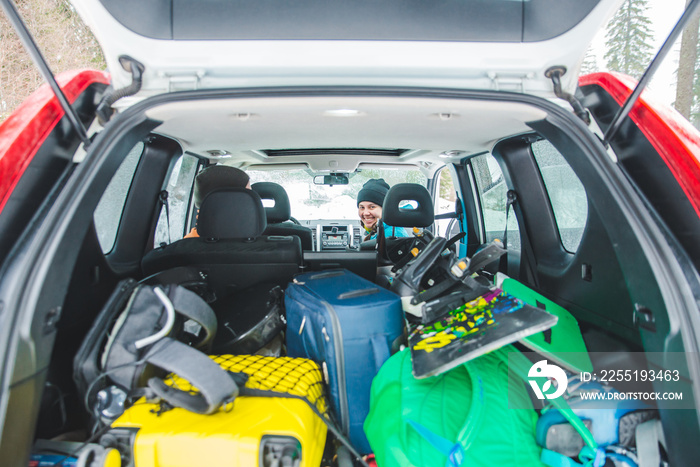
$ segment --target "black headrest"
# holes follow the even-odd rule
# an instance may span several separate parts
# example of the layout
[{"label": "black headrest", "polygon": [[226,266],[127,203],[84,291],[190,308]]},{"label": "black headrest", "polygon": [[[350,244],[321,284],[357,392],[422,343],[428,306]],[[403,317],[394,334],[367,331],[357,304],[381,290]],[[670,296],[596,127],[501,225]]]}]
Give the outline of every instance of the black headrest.
[{"label": "black headrest", "polygon": [[197,231],[200,237],[207,239],[212,238],[218,239],[227,238],[239,239],[244,238],[257,238],[263,233],[267,225],[264,209],[259,195],[254,191],[244,188],[224,188],[209,193],[203,200],[199,211],[197,223]]},{"label": "black headrest", "polygon": [[251,186],[252,190],[256,192],[262,200],[269,199],[274,201],[274,207],[265,207],[265,212],[268,223],[280,223],[289,220],[291,216],[291,211],[289,198],[284,188],[279,184],[272,182],[257,182]]},{"label": "black headrest", "polygon": [[[434,223],[434,210],[432,197],[426,188],[419,184],[407,183],[401,183],[393,186],[388,192],[384,201],[382,218],[386,224],[395,227],[428,227]],[[404,201],[411,201],[411,206],[400,209],[399,206]]]}]

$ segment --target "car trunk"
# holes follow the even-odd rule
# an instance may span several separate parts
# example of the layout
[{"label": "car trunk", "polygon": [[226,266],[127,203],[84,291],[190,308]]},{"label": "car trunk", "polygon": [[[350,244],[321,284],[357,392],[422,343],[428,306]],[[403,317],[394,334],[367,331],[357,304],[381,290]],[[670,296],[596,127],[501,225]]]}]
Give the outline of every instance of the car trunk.
[{"label": "car trunk", "polygon": [[[486,240],[474,175],[479,154],[492,153],[508,189],[518,194],[509,214],[518,220],[521,251],[510,250],[500,269],[567,310],[577,319],[589,352],[604,352],[613,360],[594,360],[597,369],[617,368],[631,352],[647,352],[649,368],[681,370],[683,394],[690,399],[698,398],[697,332],[700,285],[694,233],[698,231],[695,159],[673,156],[681,146],[694,156],[696,136],[666,147],[664,141],[677,130],[649,124],[648,116],[634,113],[611,144],[616,160],[582,120],[550,99],[554,92],[548,79],[530,81],[529,73],[540,75],[559,60],[536,64],[536,71],[495,68],[495,75],[464,68],[446,77],[439,76],[455,59],[442,56],[428,74],[407,79],[406,60],[430,56],[429,49],[407,38],[398,61],[388,64],[403,71],[387,77],[367,64],[358,69],[352,59],[343,63],[337,77],[313,61],[329,58],[325,47],[299,36],[301,50],[321,51],[311,61],[271,70],[252,55],[242,55],[251,62],[240,77],[204,72],[145,66],[146,84],[140,95],[114,105],[120,110],[93,139],[83,161],[75,167],[70,161],[80,143],[60,121],[49,137],[36,142],[38,148],[31,165],[49,153],[54,175],[65,175],[54,190],[53,179],[22,177],[9,198],[28,199],[24,204],[7,204],[0,215],[9,215],[6,231],[0,231],[0,244],[13,253],[5,259],[0,287],[3,353],[3,416],[0,458],[14,464],[24,464],[34,436],[49,437],[86,427],[85,416],[71,379],[73,354],[118,279],[129,276],[142,280],[141,257],[153,248],[154,229],[164,205],[158,197],[178,156],[188,150],[205,161],[207,151],[229,143],[233,164],[278,163],[298,156],[266,154],[263,150],[306,148],[412,148],[408,153],[381,157],[403,157],[416,164],[427,154],[434,165],[443,149],[460,149],[441,158],[453,166],[467,214],[462,227],[476,238],[469,239],[471,255]],[[559,152],[584,187],[589,213],[579,247],[572,252],[564,248],[548,195],[532,152],[533,142],[546,140]],[[111,27],[131,29],[129,46],[164,35],[187,53],[189,41],[212,40],[212,51],[232,53],[245,44],[262,53],[280,45],[271,38],[233,46],[210,37],[187,38],[181,16],[190,10],[175,8],[167,20],[146,31],[138,20],[160,12],[151,5],[133,4],[130,9],[103,1],[90,15],[110,14]],[[137,142],[145,145],[126,197],[114,249],[104,254],[96,234],[93,214],[114,174]],[[659,402],[671,465],[691,465],[700,453],[697,410],[668,410]],[[581,79],[580,98],[605,131],[626,92],[614,78],[606,74]],[[537,43],[550,40],[527,32],[540,16],[527,10],[550,2],[525,2],[513,11],[511,3],[475,3],[486,8],[507,8],[525,28],[513,39],[524,56],[532,58]],[[92,117],[105,81],[92,76],[88,96],[76,105]],[[318,116],[325,110],[370,109],[368,120]],[[131,74],[119,70],[116,59],[110,62],[115,88],[131,83]],[[336,155],[314,159],[320,172],[346,163]],[[686,367],[674,368],[668,354],[685,351],[690,357]],[[339,48],[370,47],[379,45],[342,42]],[[56,407],[68,409],[60,424],[55,424]],[[299,72],[299,80],[283,80],[284,70]],[[574,73],[566,75],[564,87],[573,93]],[[669,382],[654,381],[653,390],[667,391]],[[198,25],[191,34],[220,34]],[[456,49],[463,54],[479,45],[471,42]],[[608,11],[599,4],[593,8],[598,20]],[[33,225],[25,211],[38,209]],[[555,36],[579,33],[563,27]],[[70,96],[70,84],[58,79]],[[335,39],[354,42],[354,35]],[[127,51],[114,44],[116,55]],[[24,231],[21,243],[14,236]],[[690,164],[679,170],[680,160]]]}]

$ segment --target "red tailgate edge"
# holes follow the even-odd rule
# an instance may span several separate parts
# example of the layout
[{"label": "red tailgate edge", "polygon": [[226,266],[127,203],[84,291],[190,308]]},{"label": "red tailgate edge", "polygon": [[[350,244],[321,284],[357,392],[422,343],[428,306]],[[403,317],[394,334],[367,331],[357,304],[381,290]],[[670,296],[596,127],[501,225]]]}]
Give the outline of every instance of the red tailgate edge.
[{"label": "red tailgate edge", "polygon": [[[63,116],[64,112],[49,85],[45,83],[18,107],[0,126],[0,212],[1,212],[15,187],[38,150]],[[92,70],[74,70],[58,74],[56,79],[69,102],[73,103],[79,95],[94,83],[110,84],[109,73]]]},{"label": "red tailgate edge", "polygon": [[[657,102],[653,97],[644,92],[634,105],[629,115],[632,120],[660,155],[674,176],[700,218],[700,133],[689,121],[668,105]],[[579,78],[579,86],[598,85],[611,95],[621,107],[638,82],[634,79],[622,74],[611,72],[589,74]]]}]

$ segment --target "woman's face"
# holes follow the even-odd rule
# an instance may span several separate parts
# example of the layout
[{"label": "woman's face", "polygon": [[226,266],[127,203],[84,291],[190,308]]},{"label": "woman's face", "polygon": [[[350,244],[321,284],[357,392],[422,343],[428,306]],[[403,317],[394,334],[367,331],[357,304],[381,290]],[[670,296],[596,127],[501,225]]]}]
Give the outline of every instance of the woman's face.
[{"label": "woman's face", "polygon": [[361,220],[366,228],[370,229],[374,227],[382,215],[382,207],[374,203],[368,201],[364,201],[359,203],[358,208],[358,213]]}]

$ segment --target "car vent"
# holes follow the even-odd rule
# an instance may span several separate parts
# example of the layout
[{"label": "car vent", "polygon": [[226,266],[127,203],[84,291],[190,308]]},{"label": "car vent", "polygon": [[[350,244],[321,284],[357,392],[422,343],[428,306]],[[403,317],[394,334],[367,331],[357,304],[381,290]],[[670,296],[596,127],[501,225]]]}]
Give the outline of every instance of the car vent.
[{"label": "car vent", "polygon": [[359,235],[361,234],[360,230],[361,230],[359,226],[355,226],[353,229],[353,239],[359,243],[360,242],[362,242],[363,238]]},{"label": "car vent", "polygon": [[365,156],[376,156],[399,157],[408,150],[406,149],[370,149],[348,148],[329,148],[325,149],[302,149],[262,150],[269,157],[304,156],[329,155],[329,154],[338,155]]}]

